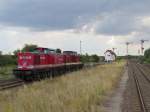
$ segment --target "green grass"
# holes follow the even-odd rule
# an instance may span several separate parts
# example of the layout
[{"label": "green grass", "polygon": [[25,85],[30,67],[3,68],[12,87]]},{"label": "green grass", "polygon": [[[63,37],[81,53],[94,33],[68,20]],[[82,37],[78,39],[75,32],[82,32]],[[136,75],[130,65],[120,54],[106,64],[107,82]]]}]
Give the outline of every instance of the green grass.
[{"label": "green grass", "polygon": [[5,76],[5,78],[9,77],[13,77],[12,72],[13,68],[15,68],[15,65],[10,65],[6,66],[0,67],[0,78],[4,78]]},{"label": "green grass", "polygon": [[5,112],[97,112],[102,111],[102,105],[105,98],[116,86],[120,78],[123,71],[123,67],[125,63],[125,61],[120,61],[122,62],[118,62],[111,64],[105,65],[101,65],[97,67],[89,69],[85,69],[80,71],[71,73],[54,79],[50,79],[44,80],[40,82],[35,82],[34,84],[30,85],[18,90],[19,91],[11,91],[1,92],[0,95],[0,111]]}]

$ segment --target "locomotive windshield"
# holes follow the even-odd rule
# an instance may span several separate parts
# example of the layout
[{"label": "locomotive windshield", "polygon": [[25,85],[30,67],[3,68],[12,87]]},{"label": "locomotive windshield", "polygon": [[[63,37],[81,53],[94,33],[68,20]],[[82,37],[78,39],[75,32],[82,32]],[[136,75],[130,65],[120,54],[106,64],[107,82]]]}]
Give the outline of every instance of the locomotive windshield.
[{"label": "locomotive windshield", "polygon": [[44,48],[37,48],[36,47],[35,52],[41,53],[50,54],[48,53],[52,54],[56,53],[56,50],[52,49]]},{"label": "locomotive windshield", "polygon": [[75,55],[77,55],[77,52],[73,51],[65,51],[62,53],[66,54]]}]

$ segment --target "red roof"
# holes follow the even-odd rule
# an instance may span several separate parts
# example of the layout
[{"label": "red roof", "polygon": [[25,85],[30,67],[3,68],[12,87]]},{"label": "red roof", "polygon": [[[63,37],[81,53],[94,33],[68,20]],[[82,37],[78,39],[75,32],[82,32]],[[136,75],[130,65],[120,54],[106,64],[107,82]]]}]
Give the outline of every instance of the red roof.
[{"label": "red roof", "polygon": [[111,50],[106,50],[105,54],[106,52],[110,52],[111,54],[116,56],[115,52],[114,52]]}]

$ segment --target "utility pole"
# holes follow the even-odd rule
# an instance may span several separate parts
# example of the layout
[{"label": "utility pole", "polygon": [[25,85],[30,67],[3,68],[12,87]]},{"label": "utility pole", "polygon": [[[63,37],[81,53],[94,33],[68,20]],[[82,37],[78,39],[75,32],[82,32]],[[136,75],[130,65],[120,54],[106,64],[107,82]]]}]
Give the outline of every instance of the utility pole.
[{"label": "utility pole", "polygon": [[131,43],[132,45],[132,42],[126,42],[126,48],[127,46],[126,51],[128,56],[129,54],[129,49],[128,48]]},{"label": "utility pole", "polygon": [[82,55],[82,41],[80,39],[80,55]]},{"label": "utility pole", "polygon": [[140,40],[141,42],[141,53],[143,56],[144,48],[144,42],[149,40]]},{"label": "utility pole", "polygon": [[119,55],[119,50],[118,52],[118,57]]},{"label": "utility pole", "polygon": [[140,49],[138,49],[138,55],[140,55]]}]

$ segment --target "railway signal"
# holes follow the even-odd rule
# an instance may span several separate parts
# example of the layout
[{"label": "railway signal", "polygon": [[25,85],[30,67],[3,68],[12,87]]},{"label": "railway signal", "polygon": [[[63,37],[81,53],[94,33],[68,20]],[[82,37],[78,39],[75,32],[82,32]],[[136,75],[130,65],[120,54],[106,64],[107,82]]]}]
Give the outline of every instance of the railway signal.
[{"label": "railway signal", "polygon": [[113,52],[116,52],[114,51],[118,48],[112,48]]},{"label": "railway signal", "polygon": [[144,42],[149,40],[142,40],[144,39],[140,40],[141,42],[141,53],[143,56],[144,46]]},{"label": "railway signal", "polygon": [[138,49],[138,53],[140,56],[140,49]]},{"label": "railway signal", "polygon": [[126,42],[127,49],[126,47],[127,56],[128,54],[129,56],[129,49],[128,48],[131,43],[132,45],[132,42]]},{"label": "railway signal", "polygon": [[80,39],[80,55],[82,55],[82,41]]}]

